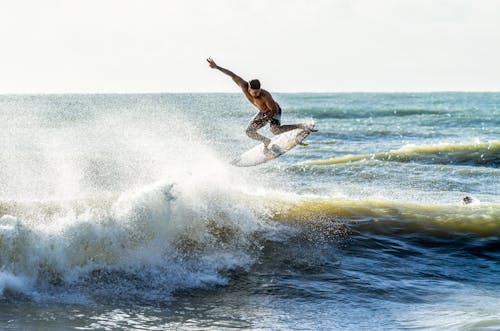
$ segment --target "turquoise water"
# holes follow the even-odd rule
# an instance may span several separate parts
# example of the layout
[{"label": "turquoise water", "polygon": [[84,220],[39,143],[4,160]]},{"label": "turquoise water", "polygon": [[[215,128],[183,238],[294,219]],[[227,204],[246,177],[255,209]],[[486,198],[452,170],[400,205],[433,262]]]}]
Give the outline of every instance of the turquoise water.
[{"label": "turquoise water", "polygon": [[[238,168],[229,164],[235,156],[256,144],[243,133],[255,111],[240,94],[49,95],[41,96],[0,96],[0,315],[0,328],[13,330],[120,329],[293,329],[398,330],[405,329],[500,330],[500,103],[500,93],[396,93],[278,94],[273,95],[283,109],[283,125],[315,119],[319,131],[307,137],[308,147],[298,147],[274,161],[256,167]],[[462,204],[464,195],[472,197],[472,204]]]}]

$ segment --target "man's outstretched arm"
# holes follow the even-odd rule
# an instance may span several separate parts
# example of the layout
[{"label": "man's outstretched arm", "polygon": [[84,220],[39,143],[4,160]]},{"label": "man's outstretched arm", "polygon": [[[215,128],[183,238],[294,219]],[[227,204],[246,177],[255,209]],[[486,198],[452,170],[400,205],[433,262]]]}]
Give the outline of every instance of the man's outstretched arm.
[{"label": "man's outstretched arm", "polygon": [[212,58],[208,58],[207,61],[208,62],[210,67],[216,69],[217,69],[223,73],[231,77],[235,83],[243,89],[245,89],[249,86],[247,86],[248,83],[240,77],[229,70],[221,67],[216,64]]}]

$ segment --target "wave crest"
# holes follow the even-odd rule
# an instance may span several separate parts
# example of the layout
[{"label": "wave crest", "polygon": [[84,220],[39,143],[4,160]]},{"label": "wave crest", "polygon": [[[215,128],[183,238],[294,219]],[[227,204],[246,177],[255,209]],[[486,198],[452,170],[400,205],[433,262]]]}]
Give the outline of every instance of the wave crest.
[{"label": "wave crest", "polygon": [[381,199],[361,200],[347,200],[303,199],[294,203],[288,202],[285,206],[275,211],[273,218],[278,221],[285,222],[295,222],[304,223],[328,220],[345,221],[350,225],[365,224],[365,230],[384,228],[390,231],[389,223],[393,223],[393,231],[411,232],[416,231],[426,232],[438,229],[447,235],[454,233],[471,233],[482,236],[500,236],[500,203],[484,203],[467,205],[455,204],[430,204],[399,202]]},{"label": "wave crest", "polygon": [[[263,222],[265,211],[255,207],[263,205],[249,197],[241,200],[241,193],[206,182],[190,183],[186,181],[181,184],[169,183],[159,183],[86,209],[82,207],[87,202],[81,202],[79,210],[55,203],[35,203],[31,211],[28,204],[2,203],[3,209],[15,213],[21,211],[19,215],[0,215],[0,265],[2,270],[18,277],[25,277],[35,284],[46,287],[85,288],[85,293],[92,297],[99,293],[112,297],[122,295],[135,295],[148,299],[166,299],[175,289],[203,286],[209,284],[223,284],[228,281],[224,271],[249,267],[260,250],[259,241],[255,239],[257,233],[266,233],[261,238],[271,234],[278,225]],[[40,206],[53,206],[46,210]]]},{"label": "wave crest", "polygon": [[349,155],[322,160],[315,160],[302,163],[304,165],[330,165],[369,160],[374,160],[404,162],[420,162],[436,164],[478,165],[492,167],[500,167],[500,141],[486,142],[488,143],[454,144],[443,144],[424,146],[407,146],[400,149],[387,152],[369,154]]}]

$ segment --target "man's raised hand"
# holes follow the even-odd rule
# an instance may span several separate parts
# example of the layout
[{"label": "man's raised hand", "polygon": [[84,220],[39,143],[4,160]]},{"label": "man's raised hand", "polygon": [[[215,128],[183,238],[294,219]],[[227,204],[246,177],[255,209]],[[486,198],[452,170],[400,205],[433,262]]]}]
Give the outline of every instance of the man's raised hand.
[{"label": "man's raised hand", "polygon": [[218,67],[215,62],[212,58],[208,58],[207,61],[208,62],[210,67],[216,69]]}]

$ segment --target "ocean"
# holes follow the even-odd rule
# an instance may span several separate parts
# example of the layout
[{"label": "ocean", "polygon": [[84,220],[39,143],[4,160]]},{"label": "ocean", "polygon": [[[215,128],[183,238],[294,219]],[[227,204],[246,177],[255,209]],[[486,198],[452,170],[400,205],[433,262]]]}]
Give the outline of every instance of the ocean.
[{"label": "ocean", "polygon": [[[231,160],[257,143],[245,136],[246,125],[256,111],[241,94],[192,94],[0,95],[0,330],[218,330],[241,329],[264,330],[500,330],[500,93],[273,93],[283,110],[283,125],[315,120],[318,131],[307,138],[308,147],[299,146],[275,160],[259,166],[243,168],[231,166]],[[270,135],[268,126],[259,132]]]}]

